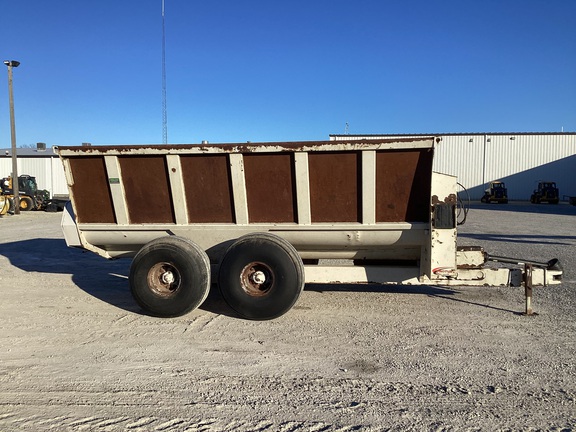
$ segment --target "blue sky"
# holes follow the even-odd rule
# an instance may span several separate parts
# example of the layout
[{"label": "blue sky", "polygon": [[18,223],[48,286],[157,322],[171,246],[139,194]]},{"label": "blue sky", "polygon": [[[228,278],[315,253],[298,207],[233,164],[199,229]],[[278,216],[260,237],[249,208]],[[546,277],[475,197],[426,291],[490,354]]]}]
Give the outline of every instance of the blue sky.
[{"label": "blue sky", "polygon": [[[348,122],[350,134],[473,132],[547,132],[576,131],[576,0],[480,0],[476,1],[390,0],[165,0],[168,142],[175,143],[312,140],[328,139],[329,134],[343,134]],[[45,142],[50,145],[162,143],[162,31],[161,0],[0,0],[0,57],[22,62],[13,74],[18,146]],[[0,73],[0,148],[10,147],[7,71],[4,65]]]}]

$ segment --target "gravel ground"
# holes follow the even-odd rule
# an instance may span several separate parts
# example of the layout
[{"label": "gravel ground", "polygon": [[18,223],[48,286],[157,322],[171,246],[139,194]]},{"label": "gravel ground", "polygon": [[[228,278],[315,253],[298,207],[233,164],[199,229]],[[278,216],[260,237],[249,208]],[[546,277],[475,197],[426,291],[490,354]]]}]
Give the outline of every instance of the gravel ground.
[{"label": "gravel ground", "polygon": [[0,305],[0,431],[287,431],[522,430],[572,431],[576,428],[576,289],[574,220],[576,207],[513,203],[506,205],[473,205],[459,233],[459,244],[484,246],[490,253],[545,261],[557,256],[565,266],[564,284],[534,290],[534,316],[523,316],[525,294],[521,288],[309,285],[292,311],[278,319],[262,323],[236,318],[214,289],[202,307],[177,319],[159,319],[143,315],[130,296],[127,278],[129,261],[107,261],[93,254],[66,248],[59,226],[60,214],[30,212],[0,218],[0,284],[3,296]]}]

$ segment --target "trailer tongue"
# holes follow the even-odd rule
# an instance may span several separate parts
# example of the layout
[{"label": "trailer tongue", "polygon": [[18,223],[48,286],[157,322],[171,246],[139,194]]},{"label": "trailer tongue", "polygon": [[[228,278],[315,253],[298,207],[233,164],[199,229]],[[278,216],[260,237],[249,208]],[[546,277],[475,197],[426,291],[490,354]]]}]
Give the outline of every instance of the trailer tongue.
[{"label": "trailer tongue", "polygon": [[[130,284],[135,299],[147,312],[161,316],[179,316],[199,306],[207,295],[211,281],[217,282],[226,302],[242,316],[252,319],[270,319],[284,314],[295,304],[305,283],[391,283],[441,285],[469,285],[522,286],[524,279],[523,268],[492,268],[486,265],[490,256],[480,248],[457,248],[456,198],[456,177],[432,172],[434,137],[413,139],[203,145],[62,147],[58,150],[66,171],[71,203],[63,215],[63,229],[68,246],[85,248],[106,258],[132,257]],[[559,284],[563,272],[558,266],[535,266],[530,271],[532,285]],[[325,265],[335,259],[337,264]]]}]

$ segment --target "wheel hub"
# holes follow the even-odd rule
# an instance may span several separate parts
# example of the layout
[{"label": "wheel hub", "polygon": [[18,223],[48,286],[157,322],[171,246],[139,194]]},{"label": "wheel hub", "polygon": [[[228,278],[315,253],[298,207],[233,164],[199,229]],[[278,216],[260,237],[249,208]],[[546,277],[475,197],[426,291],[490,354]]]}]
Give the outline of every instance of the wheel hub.
[{"label": "wheel hub", "polygon": [[162,283],[169,285],[171,285],[175,280],[173,272],[169,271],[167,271],[161,275],[161,279]]},{"label": "wheel hub", "polygon": [[272,287],[274,280],[274,274],[271,268],[262,262],[252,262],[245,266],[240,275],[241,285],[244,291],[249,295],[255,297],[266,296]]},{"label": "wheel hub", "polygon": [[250,276],[251,281],[255,284],[259,284],[260,285],[262,284],[266,281],[266,277],[263,271],[257,271],[253,273]]},{"label": "wheel hub", "polygon": [[173,296],[180,286],[180,275],[177,269],[172,264],[165,262],[161,262],[152,266],[149,271],[147,279],[149,288],[156,294],[163,297],[168,297]]}]

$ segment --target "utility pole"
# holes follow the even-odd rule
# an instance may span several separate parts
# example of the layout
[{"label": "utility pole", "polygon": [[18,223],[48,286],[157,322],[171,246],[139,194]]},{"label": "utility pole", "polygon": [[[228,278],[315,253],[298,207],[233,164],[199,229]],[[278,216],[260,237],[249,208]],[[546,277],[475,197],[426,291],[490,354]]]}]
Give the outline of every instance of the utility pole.
[{"label": "utility pole", "polygon": [[14,196],[14,214],[20,214],[19,184],[18,177],[17,161],[16,138],[14,108],[12,76],[12,68],[20,66],[20,62],[13,60],[3,62],[8,68],[9,103],[10,109],[11,139],[12,161],[12,188]]},{"label": "utility pole", "polygon": [[168,139],[167,136],[167,113],[166,90],[166,59],[165,50],[166,52],[165,43],[165,9],[164,0],[162,0],[162,113],[163,135],[163,144],[167,144]]}]

